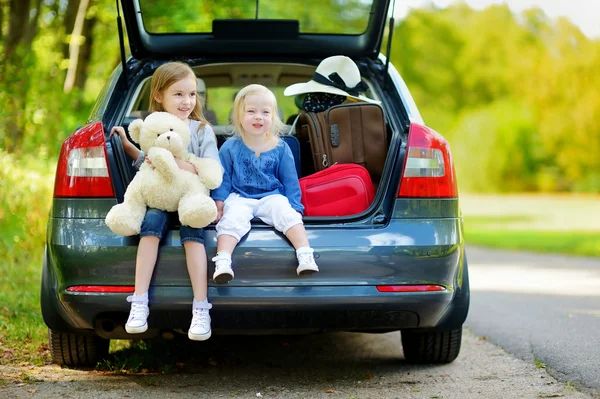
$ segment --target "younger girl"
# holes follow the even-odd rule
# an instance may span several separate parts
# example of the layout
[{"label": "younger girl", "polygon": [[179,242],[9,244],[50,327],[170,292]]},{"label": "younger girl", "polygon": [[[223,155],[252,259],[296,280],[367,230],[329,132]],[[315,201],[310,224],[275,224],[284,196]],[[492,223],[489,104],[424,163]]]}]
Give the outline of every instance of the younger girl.
[{"label": "younger girl", "polygon": [[292,153],[287,144],[278,138],[278,134],[284,126],[277,114],[277,103],[275,95],[263,85],[252,84],[239,91],[234,101],[232,120],[237,135],[226,141],[218,152],[225,171],[222,185],[212,193],[218,210],[217,223],[217,255],[212,259],[215,263],[214,282],[225,283],[234,278],[231,256],[234,249],[240,240],[251,228],[250,220],[255,217],[283,232],[295,248],[298,261],[297,275],[311,274],[319,271],[314,259],[313,250],[309,245],[302,219],[303,206],[300,201],[301,193]]},{"label": "younger girl", "polygon": [[[178,117],[189,124],[191,139],[188,151],[198,157],[214,159],[214,167],[221,169],[215,135],[203,116],[200,103],[196,97],[196,78],[191,68],[186,64],[178,62],[172,62],[160,66],[152,76],[150,112],[165,111]],[[147,318],[149,314],[148,301],[148,290],[157,258],[159,242],[167,230],[167,212],[149,207],[142,224],[136,260],[135,285],[135,294],[128,297],[126,301],[131,302],[131,310],[125,328],[128,333],[142,333],[148,329]],[[207,340],[211,335],[209,310],[212,306],[207,299],[207,260],[204,245],[204,230],[182,225],[180,231],[181,242],[185,250],[187,266],[193,289],[193,308],[191,325],[188,332],[188,337],[193,340]],[[110,134],[119,133],[126,153],[135,160],[134,165],[138,168],[144,162],[145,154],[139,150],[128,140],[123,127],[114,127]],[[198,174],[192,163],[176,160],[180,168]]]}]

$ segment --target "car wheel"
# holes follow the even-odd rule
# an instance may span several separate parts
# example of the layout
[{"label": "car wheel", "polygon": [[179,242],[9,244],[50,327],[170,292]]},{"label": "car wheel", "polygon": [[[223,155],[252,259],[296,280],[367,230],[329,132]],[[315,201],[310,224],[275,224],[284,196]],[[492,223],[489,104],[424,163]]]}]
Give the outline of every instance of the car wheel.
[{"label": "car wheel", "polygon": [[401,337],[404,354],[406,361],[411,363],[430,364],[449,363],[455,360],[460,351],[462,334],[462,326],[461,328],[444,331],[402,331]]},{"label": "car wheel", "polygon": [[59,332],[49,329],[49,344],[53,363],[61,365],[76,367],[79,366],[95,366],[97,362],[108,355],[109,345],[110,341],[96,336]]}]

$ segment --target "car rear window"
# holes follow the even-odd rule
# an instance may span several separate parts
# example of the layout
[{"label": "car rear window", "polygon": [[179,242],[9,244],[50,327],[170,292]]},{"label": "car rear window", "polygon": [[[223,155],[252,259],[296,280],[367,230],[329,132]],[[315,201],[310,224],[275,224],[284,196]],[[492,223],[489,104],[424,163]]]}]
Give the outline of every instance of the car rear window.
[{"label": "car rear window", "polygon": [[212,23],[214,19],[265,19],[298,20],[300,33],[333,34],[363,34],[367,28],[373,0],[301,0],[294,2],[278,0],[263,0],[242,2],[236,0],[139,0],[144,27],[148,33],[212,33]]}]

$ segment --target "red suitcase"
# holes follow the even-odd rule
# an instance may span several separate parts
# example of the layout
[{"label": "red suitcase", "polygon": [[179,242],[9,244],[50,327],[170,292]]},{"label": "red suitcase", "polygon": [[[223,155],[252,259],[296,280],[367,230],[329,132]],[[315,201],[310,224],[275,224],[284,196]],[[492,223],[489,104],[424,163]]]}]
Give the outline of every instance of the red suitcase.
[{"label": "red suitcase", "polygon": [[301,201],[305,208],[304,216],[343,216],[361,213],[371,205],[374,197],[374,186],[368,172],[363,166],[356,164],[335,164],[330,167],[300,179],[300,186],[302,193]]}]

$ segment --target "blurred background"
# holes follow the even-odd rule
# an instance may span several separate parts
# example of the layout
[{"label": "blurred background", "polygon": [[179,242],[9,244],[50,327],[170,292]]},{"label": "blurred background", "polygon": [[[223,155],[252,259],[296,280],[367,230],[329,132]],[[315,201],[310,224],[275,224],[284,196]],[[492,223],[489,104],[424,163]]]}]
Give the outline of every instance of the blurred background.
[{"label": "blurred background", "polygon": [[[449,139],[457,171],[468,244],[600,257],[600,98],[600,4],[594,0],[450,1],[397,0],[391,59],[411,91],[426,123]],[[0,0],[0,288],[0,363],[8,352],[21,350],[35,363],[45,356],[43,323],[39,314],[39,276],[56,161],[63,140],[84,122],[109,75],[120,62],[115,0]],[[210,100],[210,108],[217,111],[222,122],[231,106],[231,97],[214,95]],[[2,346],[2,342],[18,339],[22,344],[19,348]],[[287,10],[303,7],[303,3],[284,2]],[[171,0],[168,6],[185,8],[185,1]],[[8,320],[21,328],[7,329]]]}]

